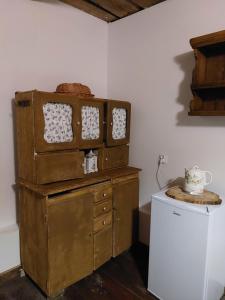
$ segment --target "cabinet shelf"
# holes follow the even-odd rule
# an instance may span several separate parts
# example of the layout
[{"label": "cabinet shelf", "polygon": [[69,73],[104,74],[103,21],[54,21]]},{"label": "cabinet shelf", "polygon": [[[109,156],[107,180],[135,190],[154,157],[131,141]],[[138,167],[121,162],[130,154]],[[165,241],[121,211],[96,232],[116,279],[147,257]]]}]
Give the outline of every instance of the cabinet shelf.
[{"label": "cabinet shelf", "polygon": [[225,89],[225,82],[218,82],[220,83],[215,82],[215,83],[198,84],[192,84],[191,86],[192,90],[196,90],[211,89]]},{"label": "cabinet shelf", "polygon": [[225,116],[225,111],[218,111],[214,110],[210,111],[198,110],[200,111],[191,111],[187,114],[190,116]]}]

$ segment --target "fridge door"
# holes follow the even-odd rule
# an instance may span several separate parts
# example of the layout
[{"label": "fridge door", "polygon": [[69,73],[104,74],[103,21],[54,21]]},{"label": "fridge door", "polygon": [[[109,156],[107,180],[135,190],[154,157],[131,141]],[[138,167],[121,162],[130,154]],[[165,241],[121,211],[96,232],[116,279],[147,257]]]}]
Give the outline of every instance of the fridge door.
[{"label": "fridge door", "polygon": [[197,213],[192,211],[179,208],[157,200],[153,198],[152,202],[151,219],[150,248],[149,267],[148,290],[162,300],[201,300],[205,299],[206,287],[206,265],[207,243],[209,216]]}]

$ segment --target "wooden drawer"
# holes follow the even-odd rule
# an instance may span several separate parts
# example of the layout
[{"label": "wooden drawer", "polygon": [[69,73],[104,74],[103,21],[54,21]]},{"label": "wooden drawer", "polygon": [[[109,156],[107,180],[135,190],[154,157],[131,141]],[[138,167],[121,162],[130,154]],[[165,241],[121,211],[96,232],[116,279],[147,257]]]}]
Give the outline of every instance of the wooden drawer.
[{"label": "wooden drawer", "polygon": [[84,157],[84,153],[77,151],[67,151],[69,152],[48,153],[38,154],[35,156],[36,176],[36,184],[42,184],[60,181],[84,177],[84,171],[83,167]]},{"label": "wooden drawer", "polygon": [[101,230],[112,223],[112,212],[109,213],[104,215],[103,215],[95,219],[94,220],[94,232],[97,232]]},{"label": "wooden drawer", "polygon": [[95,205],[94,210],[94,216],[95,218],[103,214],[107,213],[112,210],[112,200],[110,199],[108,200],[103,202],[97,205]]},{"label": "wooden drawer", "polygon": [[94,195],[94,202],[99,202],[107,199],[112,198],[112,186],[110,182],[106,182],[108,183],[99,184],[92,187]]},{"label": "wooden drawer", "polygon": [[106,262],[107,261],[112,257],[112,226],[109,226],[104,229],[105,230],[100,231],[94,235],[94,269],[96,269]]},{"label": "wooden drawer", "polygon": [[126,166],[128,165],[129,155],[129,147],[126,145],[122,145],[124,146],[120,146],[108,148],[104,148],[99,151],[99,169],[102,170],[111,169]]}]

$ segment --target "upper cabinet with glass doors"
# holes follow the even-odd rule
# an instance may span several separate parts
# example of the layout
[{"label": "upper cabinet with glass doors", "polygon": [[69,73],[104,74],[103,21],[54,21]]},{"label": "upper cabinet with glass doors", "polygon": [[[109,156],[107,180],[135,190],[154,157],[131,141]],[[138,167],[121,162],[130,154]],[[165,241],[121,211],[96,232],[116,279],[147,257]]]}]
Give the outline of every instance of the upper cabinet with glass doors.
[{"label": "upper cabinet with glass doors", "polygon": [[129,143],[130,133],[130,120],[131,106],[129,102],[123,101],[112,100],[108,100],[106,103],[106,142],[107,146],[114,146],[127,144]]},{"label": "upper cabinet with glass doors", "polygon": [[[18,168],[18,176],[23,179],[28,180],[36,184],[41,184],[84,177],[87,174],[98,170],[107,168],[114,166],[118,167],[128,163],[128,148],[114,149],[114,146],[125,145],[129,143],[130,127],[130,103],[125,101],[109,100],[93,98],[80,98],[70,94],[62,93],[52,93],[33,90],[35,91],[21,92],[16,93],[15,102],[16,127]],[[102,156],[106,161],[110,160],[106,167],[101,161]],[[114,154],[119,151],[122,158],[120,161]],[[90,157],[90,153],[94,153],[94,157]],[[93,168],[94,160],[97,165]]]},{"label": "upper cabinet with glass doors", "polygon": [[103,115],[104,101],[99,99],[86,99],[78,98],[72,95],[34,91],[30,92],[24,93],[22,98],[20,94],[19,101],[16,101],[17,105],[23,107],[32,107],[32,116],[28,116],[33,119],[33,128],[29,128],[33,132],[34,148],[36,153],[52,151],[75,149],[81,149],[95,147],[100,147],[103,143]]}]

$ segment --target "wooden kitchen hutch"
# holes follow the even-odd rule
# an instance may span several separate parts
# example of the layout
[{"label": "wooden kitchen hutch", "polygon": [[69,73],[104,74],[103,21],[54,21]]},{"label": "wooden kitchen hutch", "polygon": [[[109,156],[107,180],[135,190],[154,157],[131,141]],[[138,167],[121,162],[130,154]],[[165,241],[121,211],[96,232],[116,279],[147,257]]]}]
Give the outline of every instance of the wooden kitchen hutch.
[{"label": "wooden kitchen hutch", "polygon": [[[91,98],[79,98],[72,95],[34,91],[16,93],[15,102],[17,153],[17,181],[19,189],[19,215],[21,262],[23,269],[51,300],[67,287],[88,275],[112,257],[116,256],[128,249],[136,241],[138,228],[139,169],[128,166],[130,126],[130,103],[125,101],[110,100]],[[97,170],[87,174],[85,170],[90,149],[94,151],[97,158]]]}]

